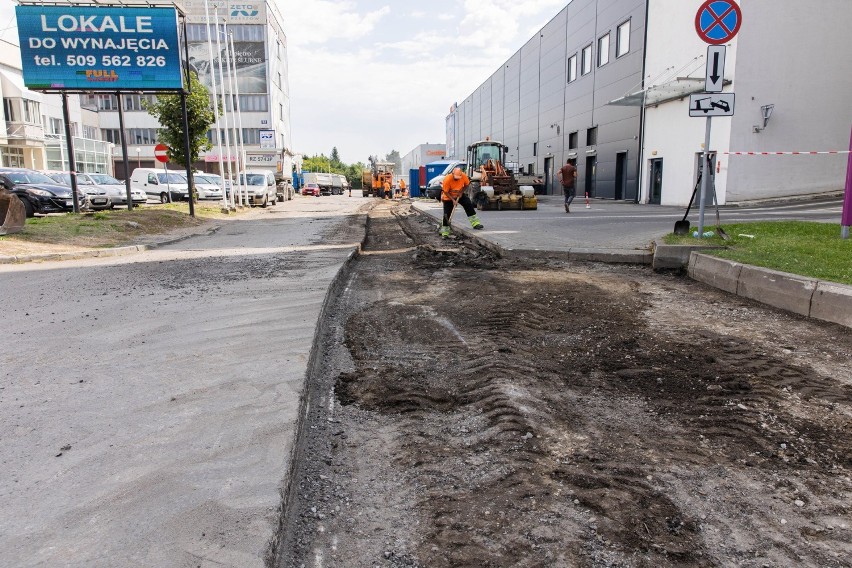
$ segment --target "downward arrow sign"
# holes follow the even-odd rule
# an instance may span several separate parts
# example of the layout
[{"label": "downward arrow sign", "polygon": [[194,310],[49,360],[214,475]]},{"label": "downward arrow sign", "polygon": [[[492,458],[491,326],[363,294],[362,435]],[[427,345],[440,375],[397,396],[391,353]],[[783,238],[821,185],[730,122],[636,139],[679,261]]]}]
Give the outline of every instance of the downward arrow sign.
[{"label": "downward arrow sign", "polygon": [[718,69],[719,65],[719,52],[714,52],[713,57],[713,71],[710,77],[713,83],[717,83],[719,79]]},{"label": "downward arrow sign", "polygon": [[722,45],[712,45],[708,47],[706,59],[705,91],[717,93],[723,91],[726,50],[726,46]]}]

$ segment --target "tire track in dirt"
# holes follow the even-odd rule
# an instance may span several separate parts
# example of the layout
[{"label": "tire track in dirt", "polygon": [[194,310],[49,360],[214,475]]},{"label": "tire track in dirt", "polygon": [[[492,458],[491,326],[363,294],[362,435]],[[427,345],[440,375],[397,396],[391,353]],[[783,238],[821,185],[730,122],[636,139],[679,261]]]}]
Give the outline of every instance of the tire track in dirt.
[{"label": "tire track in dirt", "polygon": [[[326,379],[333,387],[334,420],[314,419],[317,464],[303,499],[333,512],[322,520],[303,503],[299,545],[292,547],[291,566],[321,552],[323,566],[638,566],[799,565],[848,566],[850,470],[850,385],[782,356],[765,344],[744,336],[720,335],[701,323],[654,325],[676,309],[638,292],[656,285],[655,295],[682,294],[687,287],[701,307],[712,304],[697,289],[644,271],[580,265],[502,261],[466,241],[438,242],[432,224],[404,214],[385,213],[382,222],[371,222],[369,243],[392,253],[359,259],[340,317],[345,365],[329,364]],[[845,362],[823,359],[820,368],[843,369]],[[761,307],[750,325],[770,320]],[[402,252],[401,241],[416,249]]]}]

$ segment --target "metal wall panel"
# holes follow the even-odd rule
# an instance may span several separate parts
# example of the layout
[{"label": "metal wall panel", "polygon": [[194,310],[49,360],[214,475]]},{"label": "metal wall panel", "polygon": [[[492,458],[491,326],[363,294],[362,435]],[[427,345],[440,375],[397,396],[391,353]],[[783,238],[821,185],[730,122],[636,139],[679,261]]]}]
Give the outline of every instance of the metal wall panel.
[{"label": "metal wall panel", "polygon": [[[593,196],[615,198],[615,166],[618,153],[626,153],[625,188],[621,198],[635,199],[638,191],[640,112],[638,107],[610,106],[609,102],[641,87],[644,54],[645,0],[575,0],[569,3],[498,70],[458,107],[463,126],[459,149],[488,135],[510,147],[508,161],[519,162],[525,169],[532,163],[537,173],[543,172],[545,158],[552,157],[557,167],[570,157],[577,159],[579,191],[586,191],[586,158],[592,155],[597,161]],[[580,61],[582,48],[592,45],[592,64],[590,72],[581,76],[579,60],[577,80],[567,83],[567,59],[576,54]],[[631,23],[630,52],[619,58],[615,57],[617,26],[627,21]],[[597,67],[597,40],[606,33],[610,33],[610,56],[607,65]],[[586,143],[588,129],[597,127],[597,144],[591,147]],[[569,135],[577,131],[578,148],[568,149]]]}]

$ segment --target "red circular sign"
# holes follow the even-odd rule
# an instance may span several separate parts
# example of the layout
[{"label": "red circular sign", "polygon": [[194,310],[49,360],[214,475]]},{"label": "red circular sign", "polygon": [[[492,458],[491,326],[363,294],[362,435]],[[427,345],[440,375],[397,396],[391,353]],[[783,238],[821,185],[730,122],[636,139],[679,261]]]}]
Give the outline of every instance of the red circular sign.
[{"label": "red circular sign", "polygon": [[168,162],[168,154],[167,156],[168,147],[164,144],[160,143],[155,146],[154,153],[155,156],[158,161],[164,163]]},{"label": "red circular sign", "polygon": [[726,43],[735,37],[742,23],[742,11],[735,0],[706,0],[698,9],[695,20],[695,28],[700,38],[708,44],[719,45]]}]

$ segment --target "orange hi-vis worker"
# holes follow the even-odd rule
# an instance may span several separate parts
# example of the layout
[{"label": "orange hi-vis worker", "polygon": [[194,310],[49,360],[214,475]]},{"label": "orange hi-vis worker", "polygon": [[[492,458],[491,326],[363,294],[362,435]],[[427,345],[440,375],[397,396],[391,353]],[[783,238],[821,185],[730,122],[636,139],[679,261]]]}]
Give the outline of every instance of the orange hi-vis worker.
[{"label": "orange hi-vis worker", "polygon": [[399,187],[402,198],[403,197],[407,196],[406,191],[406,184],[404,179],[400,179],[399,182]]},{"label": "orange hi-vis worker", "polygon": [[445,177],[442,186],[442,200],[444,213],[440,230],[440,235],[444,238],[450,237],[450,220],[456,205],[461,204],[465,211],[471,224],[474,229],[482,229],[484,228],[477,215],[474,207],[470,199],[465,193],[465,189],[470,183],[469,177],[464,173],[460,167],[453,168],[452,174]]},{"label": "orange hi-vis worker", "polygon": [[386,179],[383,185],[384,193],[384,198],[388,200],[391,196],[391,188],[390,184]]}]

